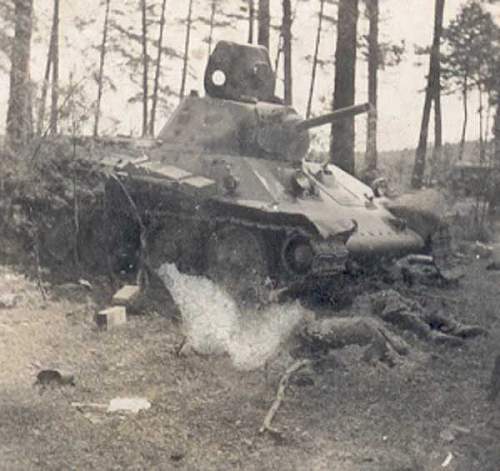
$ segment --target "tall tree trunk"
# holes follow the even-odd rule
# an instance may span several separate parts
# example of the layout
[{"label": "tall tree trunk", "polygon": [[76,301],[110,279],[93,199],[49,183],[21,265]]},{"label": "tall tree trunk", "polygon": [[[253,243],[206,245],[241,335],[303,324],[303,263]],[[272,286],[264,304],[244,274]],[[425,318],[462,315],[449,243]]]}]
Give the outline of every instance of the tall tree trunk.
[{"label": "tall tree trunk", "polygon": [[41,136],[44,131],[43,130],[45,118],[46,103],[48,91],[48,87],[50,82],[50,77],[52,62],[53,51],[54,27],[52,23],[50,37],[45,69],[44,80],[42,84],[41,95],[37,118],[37,135]]},{"label": "tall tree trunk", "polygon": [[479,114],[479,155],[480,163],[484,163],[485,159],[485,148],[483,136],[484,123],[483,102],[483,91],[482,84],[479,82],[477,85],[478,89],[479,101],[478,116]]},{"label": "tall tree trunk", "polygon": [[59,111],[59,36],[59,0],[54,0],[53,28],[52,32],[53,36],[52,59],[52,85],[51,96],[52,100],[51,105],[50,130],[50,135],[57,135],[58,131]]},{"label": "tall tree trunk", "polygon": [[213,38],[213,34],[215,22],[216,13],[217,5],[217,0],[212,0],[211,6],[211,10],[209,23],[209,27],[208,48],[208,55],[210,56],[212,49]]},{"label": "tall tree trunk", "polygon": [[156,113],[157,109],[159,88],[160,84],[161,70],[161,61],[163,54],[163,43],[165,24],[166,0],[162,0],[162,3],[160,19],[160,28],[158,40],[158,48],[155,72],[154,85],[153,91],[151,113],[149,125],[149,133],[152,138],[155,134],[155,129]]},{"label": "tall tree trunk", "polygon": [[258,21],[258,44],[265,47],[269,50],[270,34],[270,0],[259,0]]},{"label": "tall tree trunk", "polygon": [[147,44],[148,40],[147,32],[147,11],[146,0],[141,0],[142,31],[142,42],[143,76],[143,100],[142,98],[143,112],[142,137],[146,136],[148,132],[148,117],[149,79],[148,75],[149,71],[149,60]]},{"label": "tall tree trunk", "polygon": [[293,101],[292,64],[292,35],[291,31],[292,23],[291,0],[283,0],[282,6],[283,8],[283,21],[282,25],[283,37],[284,63],[284,100],[286,105],[291,105]]},{"label": "tall tree trunk", "polygon": [[[337,41],[335,57],[335,86],[333,100],[333,108],[336,109],[353,105],[355,97],[355,82],[357,38],[358,0],[340,0],[338,10],[338,24]],[[348,173],[354,174],[355,168],[354,142],[355,138],[354,117],[348,117],[332,124],[331,133],[330,160]]]},{"label": "tall tree trunk", "polygon": [[492,98],[490,94],[488,92],[487,103],[487,107],[485,121],[484,131],[484,135],[483,140],[486,146],[486,148],[488,148],[488,144],[490,137],[490,130],[491,132],[490,125],[491,121],[492,105]]},{"label": "tall tree trunk", "polygon": [[434,98],[434,144],[433,155],[432,157],[434,170],[438,171],[440,163],[442,159],[442,118],[441,95],[440,70],[439,72],[438,83],[438,87],[436,87],[436,92]]},{"label": "tall tree trunk", "polygon": [[434,28],[433,41],[431,52],[429,71],[427,82],[426,93],[418,146],[416,152],[411,184],[413,188],[417,189],[422,187],[425,172],[428,132],[432,102],[440,85],[439,80],[440,60],[439,49],[442,32],[444,8],[445,0],[435,0]]},{"label": "tall tree trunk", "polygon": [[[494,164],[496,167],[500,167],[500,99],[497,98],[497,102],[495,106],[495,113],[493,130],[494,144]],[[499,200],[500,198],[500,191],[499,193]]]},{"label": "tall tree trunk", "polygon": [[186,28],[185,43],[184,51],[183,66],[181,84],[180,95],[180,99],[184,98],[188,68],[189,47],[190,43],[190,39],[192,23],[192,14],[193,0],[189,0],[188,13],[186,24]]},{"label": "tall tree trunk", "polygon": [[463,158],[465,146],[467,125],[468,123],[468,76],[466,72],[463,84],[462,94],[463,114],[464,112],[463,120],[461,136],[459,147],[459,152],[458,159],[460,162]]},{"label": "tall tree trunk", "polygon": [[33,0],[15,0],[15,25],[14,40],[12,44],[11,55],[10,88],[7,115],[7,143],[14,149],[19,149],[28,142],[32,135],[33,131],[32,108],[30,74],[30,63],[32,28]]},{"label": "tall tree trunk", "polygon": [[98,81],[98,86],[96,106],[94,125],[93,136],[97,137],[99,133],[99,129],[100,113],[102,97],[103,88],[104,72],[105,58],[107,50],[107,41],[109,20],[110,6],[111,0],[106,0],[105,10],[105,14],[102,39],[100,53],[100,59]]},{"label": "tall tree trunk", "polygon": [[324,9],[325,0],[320,0],[320,4],[319,17],[313,58],[311,76],[310,86],[307,105],[306,114],[306,118],[310,117],[312,109],[312,102],[314,94],[314,88],[315,84],[318,61],[319,50],[321,38]]},{"label": "tall tree trunk", "polygon": [[248,43],[253,45],[254,41],[254,33],[255,11],[255,0],[248,0],[249,17],[248,18],[249,22],[248,39]]},{"label": "tall tree trunk", "polygon": [[367,140],[366,147],[365,164],[367,175],[371,175],[377,170],[377,109],[378,87],[379,49],[378,39],[379,37],[379,0],[367,0],[367,4],[369,23],[368,48],[368,99],[370,107],[367,124]]}]

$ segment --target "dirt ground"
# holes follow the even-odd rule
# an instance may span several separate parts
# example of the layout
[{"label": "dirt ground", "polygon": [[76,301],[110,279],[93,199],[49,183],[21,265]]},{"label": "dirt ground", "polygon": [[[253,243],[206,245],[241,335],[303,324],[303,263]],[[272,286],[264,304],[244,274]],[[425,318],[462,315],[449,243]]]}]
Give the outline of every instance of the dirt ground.
[{"label": "dirt ground", "polygon": [[[290,470],[397,471],[409,470],[500,471],[500,398],[495,405],[486,401],[486,391],[495,355],[500,352],[500,272],[485,271],[485,261],[477,260],[471,263],[466,277],[457,288],[430,288],[417,299],[429,308],[438,304],[461,321],[480,324],[489,330],[489,337],[468,340],[465,347],[431,346],[411,337],[405,339],[413,346],[411,354],[392,368],[361,362],[362,349],[353,346],[336,352],[306,381],[292,381],[274,422],[282,435],[257,434],[263,419],[273,400],[281,372],[278,368],[244,372],[234,369],[228,357],[177,356],[182,339],[179,326],[163,313],[132,316],[126,325],[109,332],[98,331],[93,320],[94,306],[83,288],[66,287],[65,296],[43,300],[36,286],[7,266],[0,270],[0,294],[16,294],[16,307],[0,309],[0,469],[11,470],[162,469],[211,470]],[[115,397],[145,396],[153,406],[135,415],[108,413],[99,408],[74,408],[73,402],[106,404]],[[37,371],[48,366],[74,371],[77,385],[43,389],[33,386]]]}]

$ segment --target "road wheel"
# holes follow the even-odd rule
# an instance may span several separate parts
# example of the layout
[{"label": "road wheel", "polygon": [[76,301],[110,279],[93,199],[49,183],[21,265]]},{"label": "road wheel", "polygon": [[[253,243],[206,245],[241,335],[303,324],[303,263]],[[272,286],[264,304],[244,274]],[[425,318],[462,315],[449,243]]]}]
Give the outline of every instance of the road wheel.
[{"label": "road wheel", "polygon": [[212,234],[208,242],[207,253],[207,273],[210,278],[228,292],[240,306],[253,308],[261,306],[269,301],[270,285],[268,278],[269,273],[267,256],[263,237],[259,232],[236,226],[226,226]]}]

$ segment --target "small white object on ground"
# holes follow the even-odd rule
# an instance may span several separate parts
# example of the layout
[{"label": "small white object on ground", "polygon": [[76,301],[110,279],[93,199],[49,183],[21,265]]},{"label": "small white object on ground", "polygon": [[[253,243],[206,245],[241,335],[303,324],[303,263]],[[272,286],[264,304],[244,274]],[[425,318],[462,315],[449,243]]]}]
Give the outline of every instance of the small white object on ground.
[{"label": "small white object on ground", "polygon": [[15,307],[17,303],[18,298],[16,294],[10,293],[2,293],[4,294],[0,294],[0,309],[11,309]]},{"label": "small white object on ground", "polygon": [[141,410],[147,410],[151,407],[151,403],[147,399],[143,398],[135,397],[128,398],[115,398],[111,400],[107,409],[107,412],[114,412],[121,411],[126,412],[137,413]]},{"label": "small white object on ground", "polygon": [[441,465],[441,467],[445,468],[446,467],[450,464],[452,459],[453,459],[453,454],[450,452],[449,451],[447,456]]}]

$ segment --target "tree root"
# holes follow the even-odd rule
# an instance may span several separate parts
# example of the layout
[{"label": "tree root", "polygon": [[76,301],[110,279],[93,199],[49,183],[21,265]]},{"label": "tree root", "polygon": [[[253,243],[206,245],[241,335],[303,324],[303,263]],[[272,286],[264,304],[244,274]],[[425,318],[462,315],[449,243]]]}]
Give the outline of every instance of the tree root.
[{"label": "tree root", "polygon": [[267,431],[271,433],[279,435],[280,433],[277,429],[272,427],[271,423],[279,408],[285,396],[285,392],[292,375],[304,367],[308,366],[312,363],[311,360],[306,359],[302,359],[291,365],[285,372],[281,378],[278,387],[276,397],[264,419],[263,424],[259,430],[261,434]]}]

